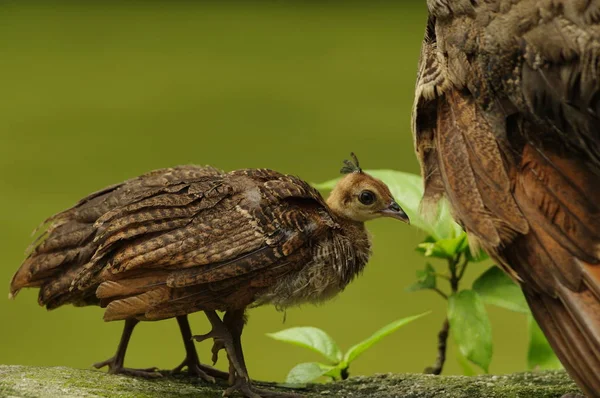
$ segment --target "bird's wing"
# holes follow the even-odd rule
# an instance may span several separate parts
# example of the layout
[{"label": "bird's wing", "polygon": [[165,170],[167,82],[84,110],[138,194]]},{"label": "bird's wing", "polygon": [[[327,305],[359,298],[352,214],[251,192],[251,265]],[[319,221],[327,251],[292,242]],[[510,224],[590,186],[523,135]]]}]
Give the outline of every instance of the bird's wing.
[{"label": "bird's wing", "polygon": [[[190,206],[201,197],[197,193],[206,181],[224,173],[211,167],[180,166],[173,168],[156,170],[133,179],[106,188],[86,197],[73,207],[51,217],[44,222],[45,230],[31,245],[29,254],[11,281],[11,294],[16,294],[22,287],[40,287],[39,303],[54,308],[67,302],[76,302],[84,297],[94,301],[94,289],[90,291],[83,289],[70,290],[72,282],[87,273],[88,265],[102,243],[101,236],[114,237],[114,231],[107,227],[107,221],[126,222],[125,213],[132,214],[135,208],[140,209],[163,200],[172,192],[177,192],[183,202],[187,201]],[[175,226],[158,222],[160,215],[153,215],[154,219],[150,219],[145,222],[131,222],[128,226],[148,227],[164,231]],[[183,214],[187,209],[184,203],[172,203],[165,201],[164,207]]]},{"label": "bird's wing", "polygon": [[600,164],[600,73],[600,1],[533,1],[445,2],[432,0],[428,27],[420,63],[413,120],[415,144],[425,181],[425,208],[445,195],[450,202],[455,216],[474,240],[478,241],[522,286],[534,315],[563,363],[584,390],[592,395],[600,392]]},{"label": "bird's wing", "polygon": [[[167,232],[150,235],[147,239],[144,234],[112,251],[101,246],[97,254],[106,262],[98,279],[106,281],[98,287],[97,295],[108,304],[105,316],[107,320],[122,319],[134,316],[156,319],[172,316],[182,309],[187,313],[206,308],[206,302],[221,300],[245,306],[252,301],[254,288],[265,288],[273,284],[282,276],[302,266],[310,260],[312,253],[307,244],[312,239],[318,238],[326,229],[334,225],[318,192],[299,179],[266,170],[243,170],[228,174],[220,183],[224,192],[229,192],[213,205],[198,212],[185,224]],[[110,237],[105,237],[106,241],[116,241]]]}]

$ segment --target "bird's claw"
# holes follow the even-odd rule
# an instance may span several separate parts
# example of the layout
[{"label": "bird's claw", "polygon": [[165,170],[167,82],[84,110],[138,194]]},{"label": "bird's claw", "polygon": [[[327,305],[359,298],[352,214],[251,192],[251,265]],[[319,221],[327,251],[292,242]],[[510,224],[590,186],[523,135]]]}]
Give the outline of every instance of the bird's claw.
[{"label": "bird's claw", "polygon": [[206,340],[212,338],[214,339],[219,337],[214,329],[208,333],[200,335],[193,335],[192,338],[194,340],[197,342],[201,342]]},{"label": "bird's claw", "polygon": [[175,368],[170,371],[169,374],[175,374],[182,373],[183,368],[187,367],[187,371],[190,376],[197,377],[209,383],[215,383],[216,381],[214,377],[206,373],[202,367],[202,365],[186,358],[182,363]]},{"label": "bird's claw", "polygon": [[278,392],[262,389],[257,388],[252,385],[249,379],[237,376],[233,384],[223,392],[223,396],[226,397],[238,392],[242,393],[245,397],[252,398],[304,398],[304,396],[299,394]]},{"label": "bird's claw", "polygon": [[93,364],[96,369],[99,369],[108,366],[108,374],[118,374],[149,379],[162,377],[162,374],[158,372],[158,368],[156,367],[147,368],[139,369],[135,369],[123,367],[122,364],[118,363],[115,357],[113,357],[107,360]]},{"label": "bird's claw", "polygon": [[212,358],[213,366],[217,363],[219,351],[225,349],[225,344],[223,340],[221,339],[215,338],[214,341],[211,351],[212,353]]}]

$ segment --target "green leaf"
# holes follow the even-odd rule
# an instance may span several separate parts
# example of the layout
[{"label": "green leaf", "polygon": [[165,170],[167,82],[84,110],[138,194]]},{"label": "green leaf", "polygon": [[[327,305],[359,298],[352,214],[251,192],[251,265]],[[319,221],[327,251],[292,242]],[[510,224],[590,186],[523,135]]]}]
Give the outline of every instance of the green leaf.
[{"label": "green leaf", "polygon": [[308,363],[301,363],[292,368],[288,374],[286,378],[286,384],[302,384],[310,382],[324,375],[330,371],[334,367],[314,362]]},{"label": "green leaf", "polygon": [[451,239],[456,237],[460,235],[463,231],[462,227],[455,222],[452,216],[449,203],[445,199],[441,199],[439,203],[438,208],[438,212],[437,221],[434,226],[434,230],[435,232],[434,236],[438,239]]},{"label": "green leaf", "polygon": [[418,281],[412,285],[407,287],[405,291],[412,292],[420,290],[433,289],[436,287],[436,281],[435,270],[431,264],[427,263],[424,270],[418,270],[416,273]]},{"label": "green leaf", "polygon": [[267,336],[277,340],[286,342],[310,349],[323,355],[333,363],[336,364],[340,362],[342,358],[342,353],[335,341],[323,330],[313,327],[294,327],[274,333],[268,333]]},{"label": "green leaf", "polygon": [[[420,176],[414,174],[390,170],[366,170],[365,172],[376,178],[380,179],[389,187],[392,194],[397,202],[403,209],[409,217],[411,224],[424,231],[429,235],[433,236],[435,240],[457,238],[462,232],[461,227],[457,224],[453,220],[449,210],[449,206],[446,201],[440,201],[437,217],[434,222],[429,222],[420,214],[419,207],[421,199],[423,195],[423,184]],[[321,190],[331,190],[339,180],[339,178],[318,184],[313,184],[314,187]]]},{"label": "green leaf", "polygon": [[434,258],[440,258],[444,259],[451,258],[445,251],[434,242],[423,242],[417,245],[417,251],[423,253],[424,256]]},{"label": "green leaf", "polygon": [[492,355],[492,340],[491,325],[484,305],[478,294],[471,290],[463,290],[457,294],[450,296],[448,304],[448,319],[450,323],[450,330],[459,349],[462,355],[475,364],[481,367],[487,374]]},{"label": "green leaf", "polygon": [[494,266],[489,269],[477,278],[472,285],[472,289],[479,294],[481,298],[486,304],[490,304],[514,311],[524,313],[529,313],[529,309],[524,296],[519,286],[511,280],[509,276],[498,267]]},{"label": "green leaf", "polygon": [[473,376],[477,374],[477,373],[473,368],[470,362],[460,353],[459,349],[457,352],[456,350],[456,358],[459,365],[462,369],[463,371],[463,375],[468,376]]},{"label": "green leaf", "polygon": [[531,314],[528,318],[529,340],[529,344],[527,358],[527,364],[528,370],[537,369],[561,369],[562,365],[554,353],[552,349],[539,326]]},{"label": "green leaf", "polygon": [[427,239],[417,246],[417,251],[422,252],[427,257],[431,257],[447,259],[453,259],[459,253],[465,252],[469,249],[466,232],[455,238],[445,239],[441,239],[433,242],[432,239]]},{"label": "green leaf", "polygon": [[368,338],[361,342],[351,347],[344,356],[343,362],[344,366],[347,366],[356,358],[365,351],[385,337],[392,333],[401,327],[409,323],[430,313],[429,311],[421,314],[404,318],[393,322],[385,326],[377,331]]},{"label": "green leaf", "polygon": [[457,254],[466,251],[468,248],[468,242],[466,233],[462,232],[459,236],[455,238],[441,239],[436,242],[437,246],[439,247],[452,258]]},{"label": "green leaf", "polygon": [[[342,369],[346,367],[347,367],[342,361],[338,365],[330,367],[330,369],[326,371],[323,375],[324,376],[333,378],[335,380],[341,380],[342,378]],[[326,365],[321,365],[324,366]]]}]

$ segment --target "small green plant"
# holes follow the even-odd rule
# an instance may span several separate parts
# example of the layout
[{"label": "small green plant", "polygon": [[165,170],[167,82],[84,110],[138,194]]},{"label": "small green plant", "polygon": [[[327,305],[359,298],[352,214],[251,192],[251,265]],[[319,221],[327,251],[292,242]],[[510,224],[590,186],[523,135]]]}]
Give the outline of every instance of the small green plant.
[{"label": "small green plant", "polygon": [[[528,319],[530,341],[527,356],[527,369],[539,368],[550,369],[560,368],[560,364],[540,329],[532,317],[521,290],[502,270],[495,266],[483,270],[479,269],[481,273],[469,289],[461,283],[470,263],[481,263],[489,257],[483,252],[473,254],[468,242],[467,235],[451,216],[448,204],[443,201],[439,204],[437,217],[431,222],[419,213],[419,206],[423,193],[421,176],[390,170],[371,170],[366,172],[383,181],[387,184],[396,200],[408,215],[411,221],[411,225],[425,232],[427,236],[415,249],[430,261],[425,262],[424,269],[416,271],[417,281],[406,289],[412,292],[426,290],[433,291],[446,301],[446,318],[438,335],[438,354],[434,365],[425,369],[426,373],[441,374],[445,362],[448,336],[452,334],[454,342],[458,348],[458,360],[466,374],[474,374],[473,363],[488,373],[493,353],[492,328],[485,305],[491,305],[526,314]],[[315,185],[318,189],[329,190],[334,186],[338,179]]]},{"label": "small green plant", "polygon": [[326,376],[334,380],[346,379],[349,375],[349,366],[356,358],[376,343],[403,326],[427,314],[423,314],[407,317],[393,322],[380,329],[366,339],[354,345],[344,355],[336,343],[324,330],[313,327],[294,327],[266,335],[272,338],[281,341],[304,347],[321,354],[327,359],[328,364],[317,362],[300,363],[290,370],[286,379],[287,384],[300,384],[312,381],[322,376]]}]

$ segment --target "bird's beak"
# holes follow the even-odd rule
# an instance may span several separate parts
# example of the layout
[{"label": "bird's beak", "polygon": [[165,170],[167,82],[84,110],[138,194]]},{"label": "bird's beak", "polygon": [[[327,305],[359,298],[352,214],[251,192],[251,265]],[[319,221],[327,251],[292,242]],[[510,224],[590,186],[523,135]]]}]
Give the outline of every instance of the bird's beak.
[{"label": "bird's beak", "polygon": [[385,209],[380,211],[380,214],[384,217],[389,217],[397,219],[410,224],[409,218],[399,205],[394,201],[392,201],[389,206]]}]

